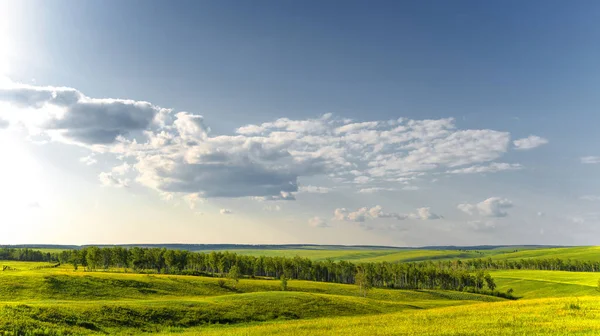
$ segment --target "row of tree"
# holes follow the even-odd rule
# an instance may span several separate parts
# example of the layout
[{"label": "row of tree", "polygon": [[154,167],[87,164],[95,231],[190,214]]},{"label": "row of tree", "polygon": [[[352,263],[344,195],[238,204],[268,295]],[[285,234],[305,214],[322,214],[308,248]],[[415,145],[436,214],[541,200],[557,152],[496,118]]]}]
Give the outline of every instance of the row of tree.
[{"label": "row of tree", "polygon": [[0,260],[28,261],[39,261],[54,262],[58,261],[58,256],[55,254],[47,252],[42,252],[39,250],[35,250],[27,248],[0,248]]},{"label": "row of tree", "polygon": [[253,256],[240,255],[229,252],[196,253],[183,250],[169,250],[162,248],[146,248],[134,247],[129,249],[121,247],[102,248],[94,247],[88,247],[78,250],[63,251],[59,256],[60,262],[73,264],[75,268],[81,266],[89,270],[116,268],[132,269],[137,272],[149,272],[172,274],[203,274],[224,276],[233,273],[249,277],[267,277],[353,284],[357,283],[361,288],[380,287],[410,289],[439,289],[480,291],[486,288],[494,292],[496,286],[492,277],[483,271],[471,272],[465,269],[445,267],[432,263],[366,263],[356,264],[346,261],[315,261],[297,256],[292,258],[281,257]]},{"label": "row of tree", "polygon": [[510,270],[514,269],[535,270],[565,271],[584,272],[600,272],[600,261],[592,261],[551,258],[521,259],[519,260],[495,260],[489,258],[485,259],[471,259],[463,260],[441,261],[437,263],[438,267],[452,269],[481,270]]}]

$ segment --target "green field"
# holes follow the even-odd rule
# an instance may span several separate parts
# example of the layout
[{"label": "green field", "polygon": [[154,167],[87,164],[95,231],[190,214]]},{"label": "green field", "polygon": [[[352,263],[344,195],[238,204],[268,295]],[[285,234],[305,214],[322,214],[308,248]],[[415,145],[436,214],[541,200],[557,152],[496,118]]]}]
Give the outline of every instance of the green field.
[{"label": "green field", "polygon": [[[0,265],[9,267],[0,273],[0,333],[20,335],[140,334],[205,335],[329,335],[333,334],[376,335],[595,335],[600,333],[600,293],[597,289],[600,273],[516,270],[491,271],[500,291],[512,289],[519,300],[511,301],[492,296],[453,291],[373,289],[363,298],[355,285],[289,280],[287,291],[281,291],[279,280],[257,279],[243,279],[235,285],[231,281],[219,286],[219,278],[196,276],[128,273],[121,269],[94,272],[74,271],[70,265],[56,267],[44,262],[0,261]],[[328,258],[353,261],[414,261],[462,257],[463,253],[495,258],[550,258],[593,260],[597,247],[517,250],[501,249],[468,252],[452,250],[335,250],[327,249],[235,250],[240,254],[279,256],[302,256],[320,260]]]},{"label": "green field", "polygon": [[514,247],[501,247],[489,249],[471,250],[439,250],[417,249],[353,249],[339,248],[317,249],[313,248],[275,249],[262,250],[258,249],[228,249],[228,251],[243,255],[262,256],[273,256],[292,257],[297,256],[309,258],[316,260],[343,260],[355,262],[411,262],[431,260],[448,260],[457,259],[490,258],[498,260],[543,259],[554,258],[590,261],[600,261],[600,247],[596,246],[576,247],[558,247],[554,248],[540,247],[526,247],[516,246]]}]

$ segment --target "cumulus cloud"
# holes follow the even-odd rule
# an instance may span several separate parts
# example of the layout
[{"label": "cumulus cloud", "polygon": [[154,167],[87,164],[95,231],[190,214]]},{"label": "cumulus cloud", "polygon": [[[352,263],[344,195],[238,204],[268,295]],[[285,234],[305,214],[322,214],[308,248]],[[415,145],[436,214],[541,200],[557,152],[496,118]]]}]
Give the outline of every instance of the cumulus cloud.
[{"label": "cumulus cloud", "polygon": [[428,220],[432,220],[441,219],[442,217],[432,212],[431,211],[429,207],[424,207],[416,209],[416,213],[410,214],[409,217],[413,219]]},{"label": "cumulus cloud", "polygon": [[131,171],[133,169],[132,165],[129,164],[125,162],[122,165],[116,166],[111,169],[111,171],[113,174],[120,175],[124,175]]},{"label": "cumulus cloud", "polygon": [[520,164],[498,163],[494,162],[487,165],[477,165],[448,171],[447,173],[452,174],[466,174],[489,173],[494,173],[504,171],[510,171],[519,170],[524,167]]},{"label": "cumulus cloud", "polygon": [[281,207],[279,205],[275,204],[276,205],[268,205],[263,207],[263,210],[271,212],[277,212],[281,210]]},{"label": "cumulus cloud", "polygon": [[364,207],[358,209],[354,211],[350,211],[345,208],[338,208],[334,210],[334,220],[341,221],[355,222],[362,223],[371,220],[381,218],[386,218],[398,220],[412,219],[423,220],[432,220],[442,218],[439,215],[432,213],[428,207],[418,208],[415,213],[403,214],[392,212],[390,213],[384,212],[382,207],[378,205],[370,208]]},{"label": "cumulus cloud", "polygon": [[116,176],[112,173],[103,172],[98,175],[99,180],[102,184],[106,186],[119,187],[129,187],[129,182],[131,182],[127,179],[123,179]]},{"label": "cumulus cloud", "polygon": [[326,220],[323,219],[317,216],[309,219],[308,222],[309,226],[317,228],[324,228],[329,227],[329,225]]},{"label": "cumulus cloud", "polygon": [[226,215],[233,214],[233,211],[229,209],[220,209],[220,214],[222,215]]},{"label": "cumulus cloud", "polygon": [[515,149],[520,150],[527,150],[535,148],[548,143],[548,140],[538,136],[532,135],[526,138],[518,139],[513,142]]},{"label": "cumulus cloud", "polygon": [[93,153],[89,155],[81,158],[78,160],[86,165],[93,165],[98,162],[97,161],[94,156],[96,155]]},{"label": "cumulus cloud", "polygon": [[[38,115],[37,121],[33,126],[66,139],[83,144],[106,144],[114,142],[120,136],[128,135],[131,131],[141,131],[146,129],[150,126],[158,112],[162,109],[147,102],[121,99],[102,99],[87,97],[76,89],[63,87],[43,87],[10,82],[0,86],[0,101]],[[19,116],[9,116],[15,118]]]},{"label": "cumulus cloud", "polygon": [[357,122],[327,114],[316,118],[301,120],[281,118],[271,122],[239,127],[233,135],[214,135],[202,116],[188,112],[174,112],[143,101],[91,98],[73,88],[33,86],[9,82],[0,88],[0,101],[22,111],[8,115],[0,110],[0,117],[22,122],[26,125],[50,136],[52,140],[83,145],[95,151],[113,155],[127,161],[130,166],[123,166],[101,176],[102,183],[112,185],[124,185],[125,179],[118,177],[127,174],[132,180],[161,194],[197,194],[202,198],[225,197],[252,197],[263,200],[294,200],[296,192],[327,193],[328,188],[310,186],[298,188],[298,178],[325,176],[338,183],[384,185],[388,188],[401,189],[409,179],[449,171],[496,171],[516,169],[516,165],[508,167],[492,163],[507,152],[510,142],[510,133],[486,129],[457,130],[454,119],[422,120],[401,119]]},{"label": "cumulus cloud", "polygon": [[191,193],[193,194],[188,194],[183,196],[183,199],[190,209],[194,210],[197,206],[199,203],[203,203],[204,201],[200,196],[198,193]]},{"label": "cumulus cloud", "polygon": [[6,128],[10,125],[9,121],[5,120],[1,118],[0,119],[0,130]]},{"label": "cumulus cloud", "polygon": [[586,164],[596,164],[600,163],[600,157],[598,156],[587,156],[581,158],[581,163]]},{"label": "cumulus cloud", "polygon": [[460,204],[456,207],[460,210],[470,215],[479,215],[489,217],[506,217],[508,214],[506,210],[513,207],[513,205],[511,201],[505,198],[496,197],[492,197],[476,204],[467,204],[469,203]]},{"label": "cumulus cloud", "polygon": [[360,193],[364,193],[369,194],[384,191],[391,191],[396,190],[392,188],[378,187],[371,187],[369,188],[363,188],[358,191]]},{"label": "cumulus cloud", "polygon": [[306,186],[300,186],[298,192],[303,193],[317,193],[324,194],[328,193],[333,189],[331,188],[316,186],[308,185]]}]

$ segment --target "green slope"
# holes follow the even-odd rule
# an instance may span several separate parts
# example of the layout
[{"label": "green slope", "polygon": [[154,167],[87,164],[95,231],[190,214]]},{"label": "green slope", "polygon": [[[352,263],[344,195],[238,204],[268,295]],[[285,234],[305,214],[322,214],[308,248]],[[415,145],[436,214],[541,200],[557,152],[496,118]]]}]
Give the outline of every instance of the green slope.
[{"label": "green slope", "polygon": [[600,278],[600,273],[578,272],[550,271],[506,270],[508,271],[495,271],[491,272],[498,286],[498,290],[505,291],[512,287],[517,297],[529,298],[565,297],[586,296],[596,296],[600,295],[597,285]]},{"label": "green slope", "polygon": [[448,307],[423,311],[410,311],[372,316],[366,316],[331,318],[323,318],[311,320],[280,322],[272,322],[255,325],[207,328],[190,330],[183,335],[259,335],[263,336],[276,335],[314,336],[337,335],[417,335],[421,336],[446,335],[481,335],[492,336],[515,335],[600,335],[600,302],[594,297],[585,297],[577,300],[569,298],[528,300],[470,305],[455,307]]}]

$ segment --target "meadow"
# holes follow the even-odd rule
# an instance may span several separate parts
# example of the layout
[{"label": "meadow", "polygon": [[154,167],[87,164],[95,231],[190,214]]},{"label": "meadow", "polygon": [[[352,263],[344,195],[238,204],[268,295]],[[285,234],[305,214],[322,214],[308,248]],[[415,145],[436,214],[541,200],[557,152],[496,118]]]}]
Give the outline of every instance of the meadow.
[{"label": "meadow", "polygon": [[325,260],[329,259],[337,261],[342,260],[357,262],[414,262],[432,260],[443,260],[489,258],[497,260],[543,259],[554,258],[588,261],[600,261],[600,247],[596,246],[570,247],[546,247],[524,246],[512,246],[510,247],[456,249],[404,249],[400,248],[376,249],[353,249],[328,247],[323,249],[308,248],[262,249],[214,249],[218,251],[228,251],[243,255],[262,256],[273,256],[292,257],[297,256],[309,258],[316,260]]},{"label": "meadow", "polygon": [[[81,267],[75,271],[72,265],[41,262],[0,261],[5,270],[0,273],[0,335],[72,335],[105,334],[135,335],[142,334],[187,335],[327,335],[335,334],[376,335],[595,335],[600,333],[600,304],[598,286],[599,273],[531,270],[490,270],[499,291],[512,290],[519,300],[509,300],[489,295],[437,289],[404,290],[373,287],[364,297],[356,285],[288,279],[286,291],[282,290],[281,281],[274,279],[245,277],[236,282],[208,276],[153,274],[139,274],[123,268],[113,268],[106,270],[86,271]],[[338,258],[352,262],[450,260],[466,253],[477,258],[507,259],[548,258],[594,260],[595,247],[576,247],[572,248],[504,248],[470,251],[449,250],[327,249],[300,249],[262,250],[251,249],[235,250],[239,255],[300,256],[321,260]]]}]

